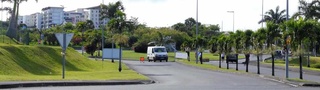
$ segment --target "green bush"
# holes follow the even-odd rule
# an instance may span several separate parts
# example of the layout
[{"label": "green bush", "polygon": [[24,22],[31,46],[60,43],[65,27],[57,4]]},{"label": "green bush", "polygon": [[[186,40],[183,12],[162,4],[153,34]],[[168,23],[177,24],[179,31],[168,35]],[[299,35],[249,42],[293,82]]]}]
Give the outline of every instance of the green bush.
[{"label": "green bush", "polygon": [[320,63],[318,63],[310,66],[313,68],[318,68],[319,70],[320,66]]},{"label": "green bush", "polygon": [[143,42],[140,41],[136,42],[133,46],[135,52],[144,53],[148,52],[147,51],[148,43],[147,42]]}]

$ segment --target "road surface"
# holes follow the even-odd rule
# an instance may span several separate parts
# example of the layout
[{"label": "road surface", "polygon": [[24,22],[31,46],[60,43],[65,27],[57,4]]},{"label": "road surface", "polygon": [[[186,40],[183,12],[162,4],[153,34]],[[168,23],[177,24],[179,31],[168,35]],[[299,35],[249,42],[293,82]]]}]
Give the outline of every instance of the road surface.
[{"label": "road surface", "polygon": [[217,72],[206,70],[199,69],[179,64],[175,62],[148,62],[142,63],[135,61],[123,61],[126,63],[133,69],[140,73],[145,75],[156,81],[156,84],[136,85],[127,85],[105,86],[78,86],[56,87],[43,87],[21,88],[16,88],[16,89],[39,90],[197,90],[195,89],[204,90],[222,89],[241,90],[275,90],[273,89],[280,90],[319,90],[319,88],[305,87],[295,87],[285,84],[281,83],[260,78],[261,77],[255,77],[243,75],[232,74]]}]

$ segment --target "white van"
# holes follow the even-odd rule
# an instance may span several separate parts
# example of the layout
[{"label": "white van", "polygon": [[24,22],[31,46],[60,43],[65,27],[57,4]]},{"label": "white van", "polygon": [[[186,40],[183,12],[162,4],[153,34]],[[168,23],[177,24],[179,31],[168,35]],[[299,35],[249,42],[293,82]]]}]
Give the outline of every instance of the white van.
[{"label": "white van", "polygon": [[166,48],[163,46],[149,46],[147,50],[147,58],[149,62],[153,60],[155,63],[157,59],[158,60],[161,62],[163,61],[161,60],[166,60],[164,61],[168,62],[168,54]]}]

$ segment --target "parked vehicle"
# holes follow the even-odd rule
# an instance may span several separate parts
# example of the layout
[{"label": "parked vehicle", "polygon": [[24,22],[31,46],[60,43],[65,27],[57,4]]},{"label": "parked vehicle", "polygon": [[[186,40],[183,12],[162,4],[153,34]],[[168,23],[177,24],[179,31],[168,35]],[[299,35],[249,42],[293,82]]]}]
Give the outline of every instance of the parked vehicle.
[{"label": "parked vehicle", "polygon": [[163,59],[164,60],[167,62],[168,62],[168,54],[166,48],[163,46],[149,46],[147,50],[147,58],[149,62],[152,61],[156,62],[158,59],[161,63]]},{"label": "parked vehicle", "polygon": [[227,62],[236,62],[237,60],[236,54],[229,54],[228,56],[227,54],[226,61]]}]

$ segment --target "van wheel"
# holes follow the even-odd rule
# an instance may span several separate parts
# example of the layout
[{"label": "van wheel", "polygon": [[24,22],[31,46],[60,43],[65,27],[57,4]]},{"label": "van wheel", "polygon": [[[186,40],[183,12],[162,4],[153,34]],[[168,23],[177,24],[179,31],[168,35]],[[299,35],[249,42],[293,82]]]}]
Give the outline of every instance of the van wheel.
[{"label": "van wheel", "polygon": [[159,61],[162,62],[162,60]]},{"label": "van wheel", "polygon": [[148,56],[147,58],[149,63],[151,61]]},{"label": "van wheel", "polygon": [[154,58],[153,57],[153,61],[156,62],[156,59]]},{"label": "van wheel", "polygon": [[168,62],[168,60],[166,58],[166,62]]}]

